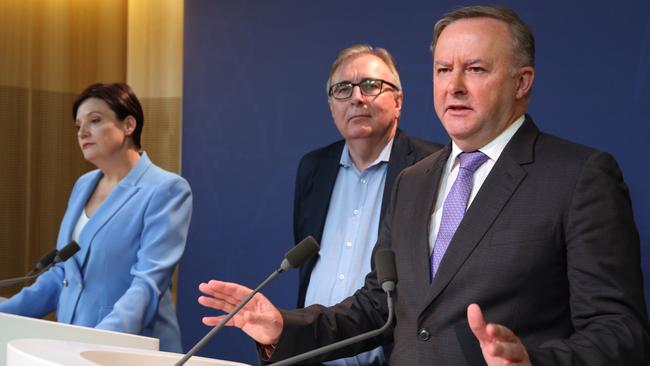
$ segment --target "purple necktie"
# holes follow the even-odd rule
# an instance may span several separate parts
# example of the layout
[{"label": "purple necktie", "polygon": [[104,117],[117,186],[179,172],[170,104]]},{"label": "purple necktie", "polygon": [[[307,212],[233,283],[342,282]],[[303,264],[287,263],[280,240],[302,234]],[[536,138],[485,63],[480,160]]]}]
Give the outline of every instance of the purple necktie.
[{"label": "purple necktie", "polygon": [[441,221],[431,258],[431,280],[435,277],[436,272],[454,234],[464,216],[473,184],[473,173],[489,158],[480,151],[475,151],[468,153],[462,153],[458,155],[460,161],[460,165],[457,177],[450,190],[444,202]]}]

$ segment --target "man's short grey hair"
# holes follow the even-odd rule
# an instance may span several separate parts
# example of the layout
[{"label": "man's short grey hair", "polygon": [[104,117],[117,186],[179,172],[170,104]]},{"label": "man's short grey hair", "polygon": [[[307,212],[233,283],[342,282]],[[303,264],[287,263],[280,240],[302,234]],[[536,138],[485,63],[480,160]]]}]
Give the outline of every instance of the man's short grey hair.
[{"label": "man's short grey hair", "polygon": [[396,62],[394,58],[385,48],[375,47],[365,44],[357,44],[342,50],[338,55],[331,65],[326,87],[326,92],[329,93],[329,89],[331,86],[333,75],[342,63],[349,58],[355,57],[366,54],[369,54],[377,57],[383,61],[389,69],[393,75],[394,80],[386,80],[396,85],[402,91],[402,87]]}]

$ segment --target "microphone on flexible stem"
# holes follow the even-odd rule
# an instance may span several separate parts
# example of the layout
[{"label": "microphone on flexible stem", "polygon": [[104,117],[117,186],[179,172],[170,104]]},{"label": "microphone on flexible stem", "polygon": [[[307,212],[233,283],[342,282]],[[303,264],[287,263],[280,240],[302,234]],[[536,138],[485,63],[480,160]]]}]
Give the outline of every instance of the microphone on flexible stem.
[{"label": "microphone on flexible stem", "polygon": [[28,275],[21,277],[4,280],[0,280],[0,288],[20,283],[37,277],[54,265],[65,261],[74,255],[80,248],[78,244],[73,240],[60,250],[54,249],[39,260],[32,271]]},{"label": "microphone on flexible stem", "polygon": [[65,246],[60,250],[58,252],[55,257],[53,262],[48,267],[48,268],[58,263],[66,261],[80,250],[80,247],[76,241],[72,240],[70,243]]},{"label": "microphone on flexible stem", "polygon": [[290,365],[341,348],[345,347],[360,341],[381,335],[391,325],[394,314],[394,306],[392,296],[397,280],[397,275],[394,254],[392,249],[382,248],[377,250],[374,257],[377,279],[387,296],[388,314],[387,320],[381,328],[377,329],[315,349],[311,351],[301,354],[270,364],[270,366],[281,366]]},{"label": "microphone on flexible stem", "polygon": [[233,309],[222,321],[209,332],[173,366],[179,366],[183,365],[197,352],[230,320],[252,299],[254,295],[262,289],[279,274],[290,268],[295,268],[300,266],[309,258],[319,251],[319,246],[317,242],[312,236],[308,236],[286,253],[284,258],[279,267]]},{"label": "microphone on flexible stem", "polygon": [[55,248],[45,255],[38,261],[33,269],[27,275],[27,276],[31,276],[36,274],[40,272],[45,268],[51,264],[54,260],[58,252],[59,251]]}]

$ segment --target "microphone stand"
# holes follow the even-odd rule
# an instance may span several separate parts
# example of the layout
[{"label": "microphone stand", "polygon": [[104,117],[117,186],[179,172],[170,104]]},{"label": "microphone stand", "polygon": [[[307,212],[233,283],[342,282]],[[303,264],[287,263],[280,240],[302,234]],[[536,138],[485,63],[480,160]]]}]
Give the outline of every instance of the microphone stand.
[{"label": "microphone stand", "polygon": [[178,362],[173,365],[176,366],[182,366],[199,350],[222,328],[229,321],[252,299],[254,295],[260,291],[278,275],[284,271],[284,268],[278,268],[259,285],[245,298],[216,326],[212,329],[189,351]]},{"label": "microphone stand", "polygon": [[28,275],[20,277],[10,279],[0,280],[0,288],[9,286],[24,282],[25,281],[33,279],[37,277],[42,273],[48,270],[52,267],[53,263],[50,263],[50,264],[41,270],[33,274]]},{"label": "microphone stand", "polygon": [[279,361],[271,364],[268,366],[284,366],[293,364],[334,350],[340,348],[344,347],[363,340],[377,336],[381,334],[388,329],[392,322],[394,314],[394,306],[391,291],[387,291],[387,301],[389,314],[386,323],[380,328],[349,338],[342,340],[320,348]]},{"label": "microphone stand", "polygon": [[305,261],[319,250],[319,245],[312,236],[308,236],[287,252],[279,267],[270,275],[247,296],[216,326],[212,329],[188,352],[177,362],[173,366],[182,366],[199,350],[229,321],[252,299],[254,295],[262,289],[278,275],[288,269],[292,268],[296,268],[303,264]]}]

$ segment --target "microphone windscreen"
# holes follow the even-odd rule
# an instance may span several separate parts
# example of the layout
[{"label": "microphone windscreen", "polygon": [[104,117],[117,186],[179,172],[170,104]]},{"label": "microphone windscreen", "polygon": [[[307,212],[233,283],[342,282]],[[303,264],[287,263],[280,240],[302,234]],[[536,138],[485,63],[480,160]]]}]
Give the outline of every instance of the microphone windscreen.
[{"label": "microphone windscreen", "polygon": [[316,240],[312,236],[308,236],[296,245],[290,250],[286,253],[285,258],[288,261],[290,268],[296,268],[302,265],[308,259],[313,255],[319,251],[319,246]]},{"label": "microphone windscreen", "polygon": [[73,240],[68,244],[58,251],[58,254],[56,255],[55,262],[56,263],[65,261],[71,257],[77,252],[81,249],[80,248],[76,241]]},{"label": "microphone windscreen", "polygon": [[381,248],[376,251],[375,256],[375,265],[377,277],[380,285],[388,281],[395,283],[397,283],[397,274],[395,264],[395,259],[394,252],[390,249],[385,248]]},{"label": "microphone windscreen", "polygon": [[51,251],[42,257],[37,263],[35,267],[35,271],[39,271],[48,266],[53,262],[58,252],[56,248]]}]

